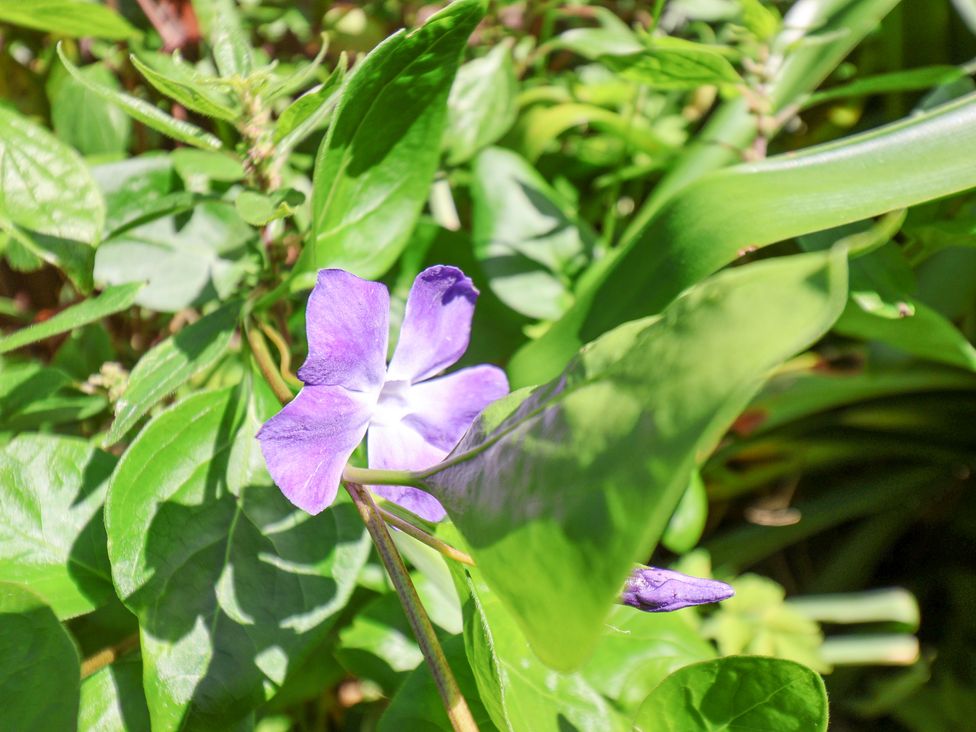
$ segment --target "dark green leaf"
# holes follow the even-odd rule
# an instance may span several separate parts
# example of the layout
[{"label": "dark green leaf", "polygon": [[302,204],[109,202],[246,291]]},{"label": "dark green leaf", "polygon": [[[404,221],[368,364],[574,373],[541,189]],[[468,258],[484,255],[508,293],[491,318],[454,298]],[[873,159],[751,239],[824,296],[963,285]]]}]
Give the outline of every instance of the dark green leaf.
[{"label": "dark green leaf", "polygon": [[429,471],[426,481],[464,536],[485,579],[509,609],[540,658],[557,669],[577,668],[592,650],[632,563],[648,556],[681,496],[697,456],[711,449],[773,367],[820,337],[839,315],[846,297],[846,270],[843,252],[783,258],[726,272],[695,287],[659,316],[626,324],[586,347],[559,379],[532,391],[522,390],[486,409],[445,462]]},{"label": "dark green leaf", "polygon": [[211,134],[188,122],[175,118],[148,102],[126,93],[101,84],[82,74],[80,70],[72,64],[59,43],[57,50],[60,59],[69,72],[76,80],[95,94],[118,106],[133,118],[151,128],[174,139],[196,147],[219,150],[222,146],[220,140]]},{"label": "dark green leaf", "polygon": [[0,336],[0,354],[4,353],[99,320],[109,315],[126,309],[132,305],[138,292],[142,286],[140,282],[107,289],[96,298],[85,300],[64,310],[47,320],[33,325],[6,336]]},{"label": "dark green leaf", "polygon": [[0,582],[0,656],[3,660],[3,671],[0,675],[0,726],[12,730],[75,730],[77,721],[80,669],[78,654],[73,642],[52,611],[35,595],[18,585]]},{"label": "dark green leaf", "polygon": [[231,391],[197,393],[155,419],[128,449],[113,477],[106,506],[106,525],[115,586],[126,605],[139,617],[146,694],[154,731],[223,729],[244,718],[283,683],[287,674],[319,643],[336,614],[346,603],[369,552],[369,541],[354,507],[344,500],[314,518],[292,507],[270,482],[254,435],[274,398],[262,391],[259,405],[240,402]]},{"label": "dark green leaf", "polygon": [[76,438],[27,434],[17,437],[0,451],[0,581],[21,583],[43,598],[60,618],[67,618],[92,611],[113,595],[102,521],[102,506],[109,476],[115,465],[115,458]]},{"label": "dark green leaf", "polygon": [[953,82],[964,76],[966,71],[954,66],[933,66],[894,72],[861,78],[855,81],[812,94],[805,103],[806,108],[829,101],[876,94],[921,90]]},{"label": "dark green leaf", "polygon": [[85,0],[31,0],[27,2],[20,0],[0,0],[0,21],[44,31],[48,31],[63,35],[82,37],[90,36],[114,40],[128,39],[138,36],[139,32],[114,10],[102,4]]},{"label": "dark green leaf", "polygon": [[109,665],[83,680],[81,684],[78,729],[85,732],[150,732],[149,715],[142,686],[142,665],[138,659],[127,658]]},{"label": "dark green leaf", "polygon": [[685,732],[692,729],[704,732],[718,732],[732,729],[755,730],[775,730],[779,732],[817,732],[827,729],[827,698],[823,682],[817,674],[800,664],[770,658],[742,656],[712,660],[686,667],[675,672],[648,696],[635,720],[635,729],[645,732]]},{"label": "dark green leaf", "polygon": [[375,277],[386,272],[403,250],[425,202],[437,166],[447,111],[447,99],[467,38],[485,13],[484,0],[458,0],[430,18],[424,25],[409,33],[401,32],[387,39],[369,54],[346,85],[334,119],[317,155],[313,196],[313,238],[306,245],[298,269],[312,270],[325,266],[345,268],[363,277]]},{"label": "dark green leaf", "polygon": [[107,445],[120,441],[140,418],[162,399],[196,374],[214,365],[225,352],[236,329],[242,305],[241,301],[232,301],[183,329],[150,350],[142,357],[133,370],[123,396],[116,405],[116,418],[105,440]]},{"label": "dark green leaf", "polygon": [[103,396],[84,394],[70,387],[71,377],[59,369],[43,367],[35,363],[4,363],[0,373],[0,429],[18,431],[37,428],[43,425],[79,421],[103,411],[108,404]]}]

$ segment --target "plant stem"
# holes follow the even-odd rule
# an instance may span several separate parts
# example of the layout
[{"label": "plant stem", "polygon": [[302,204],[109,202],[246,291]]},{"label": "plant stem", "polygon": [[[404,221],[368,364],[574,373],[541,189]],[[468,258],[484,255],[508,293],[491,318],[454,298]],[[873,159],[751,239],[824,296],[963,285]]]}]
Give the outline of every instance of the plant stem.
[{"label": "plant stem", "polygon": [[431,671],[453,728],[457,732],[477,732],[478,728],[462,695],[424,608],[411,581],[407,570],[382,517],[369,492],[360,484],[346,480],[345,485],[365,524],[397,592],[424,657]]},{"label": "plant stem", "polygon": [[85,679],[105,667],[115,662],[118,658],[135,649],[139,646],[139,634],[132,634],[112,646],[101,650],[84,660],[81,665],[81,678]]},{"label": "plant stem", "polygon": [[471,567],[475,566],[473,559],[467,554],[441,540],[406,520],[381,507],[377,507],[377,511],[385,522],[432,548],[448,558]]},{"label": "plant stem", "polygon": [[344,468],[342,475],[344,480],[363,485],[401,485],[424,488],[424,485],[417,474],[411,471],[374,469],[359,468],[348,465]]},{"label": "plant stem", "polygon": [[287,404],[293,397],[291,390],[274,363],[263,337],[257,329],[251,327],[246,321],[244,328],[254,358],[262,374],[276,396],[282,404]]}]

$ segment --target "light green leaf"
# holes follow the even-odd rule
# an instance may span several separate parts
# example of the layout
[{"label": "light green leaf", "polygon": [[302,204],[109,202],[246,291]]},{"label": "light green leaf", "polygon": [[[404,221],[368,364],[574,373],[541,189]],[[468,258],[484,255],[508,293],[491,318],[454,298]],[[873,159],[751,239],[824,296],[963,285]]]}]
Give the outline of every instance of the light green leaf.
[{"label": "light green leaf", "polygon": [[35,29],[75,37],[93,37],[114,40],[128,39],[138,36],[139,32],[115,11],[101,3],[76,0],[0,0],[0,21]]},{"label": "light green leaf", "polygon": [[0,228],[5,229],[30,251],[50,263],[63,268],[84,292],[91,288],[91,249],[100,239],[105,217],[105,204],[91,174],[77,153],[44,129],[8,108],[0,107]]},{"label": "light green leaf", "polygon": [[[51,118],[53,127],[58,137],[86,155],[111,154],[121,154],[126,152],[129,145],[132,125],[131,120],[121,109],[107,102],[70,76],[61,66],[55,66],[48,86],[51,103]],[[83,68],[79,73],[91,78],[94,82],[116,90],[120,88],[118,80],[104,64],[96,63]]]},{"label": "light green leaf", "polygon": [[123,396],[116,405],[116,418],[105,440],[105,444],[113,444],[121,440],[137,421],[162,399],[196,374],[214,365],[225,352],[236,329],[242,305],[241,301],[232,301],[190,325],[151,349],[139,360],[132,372]]},{"label": "light green leaf", "polygon": [[59,57],[71,75],[80,83],[97,95],[119,107],[136,120],[157,131],[174,139],[196,147],[216,150],[222,147],[220,140],[213,135],[188,122],[175,118],[148,102],[126,93],[98,83],[82,74],[78,68],[73,65],[64,52],[63,48],[59,43],[57,50]]},{"label": "light green leaf", "polygon": [[708,496],[700,474],[697,470],[692,474],[691,479],[670,519],[661,539],[663,545],[675,554],[684,554],[696,546],[704,531],[708,516]]},{"label": "light green leaf", "polygon": [[697,457],[710,451],[773,367],[819,338],[838,316],[846,299],[846,267],[842,252],[782,258],[726,272],[691,289],[658,317],[628,323],[586,347],[559,378],[534,390],[522,390],[486,409],[445,462],[429,471],[425,480],[463,535],[483,576],[512,614],[541,659],[559,670],[577,668],[592,650],[633,562],[648,556],[684,490]]},{"label": "light green leaf", "polygon": [[253,69],[253,53],[242,26],[236,3],[231,0],[212,0],[213,11],[209,31],[213,57],[222,78],[238,77],[243,78],[249,76]]},{"label": "light green leaf", "polygon": [[821,732],[827,729],[827,698],[823,682],[817,674],[800,664],[769,658],[742,656],[707,661],[680,669],[670,676],[648,696],[635,720],[635,729],[641,732],[686,732],[693,729],[705,732],[720,732],[732,729],[755,730],[775,730],[779,732]]},{"label": "light green leaf", "polygon": [[447,112],[447,99],[467,38],[484,15],[485,0],[457,0],[411,32],[395,34],[376,47],[363,61],[345,87],[335,117],[317,155],[314,181],[312,239],[307,243],[295,272],[328,266],[345,268],[362,277],[373,278],[385,273],[401,253],[425,203],[437,167]]},{"label": "light green leaf", "polygon": [[[476,569],[452,565],[462,597],[465,619],[465,642],[468,656],[481,698],[495,726],[500,729],[540,732],[559,732],[570,729],[610,732],[628,730],[629,726],[619,714],[580,673],[564,674],[555,672],[540,661],[533,651],[512,615]],[[562,625],[549,619],[555,627]]]},{"label": "light green leaf", "polygon": [[60,618],[68,618],[92,611],[113,596],[102,519],[102,506],[109,476],[115,466],[115,459],[80,439],[53,435],[23,434],[0,450],[0,581],[23,584],[41,597]]},{"label": "light green leaf", "polygon": [[483,57],[467,63],[459,68],[448,99],[447,127],[444,136],[446,160],[448,164],[457,165],[470,159],[481,149],[497,141],[513,124],[517,116],[516,99],[518,84],[509,48],[504,44],[499,44]]},{"label": "light green leaf", "polygon": [[195,394],[156,418],[127,450],[112,479],[105,513],[114,584],[125,605],[139,617],[146,694],[153,730],[160,732],[224,729],[243,719],[272,693],[319,642],[348,599],[369,551],[370,543],[353,505],[343,500],[314,518],[293,507],[269,481],[255,436],[260,423],[277,406],[270,394],[261,393],[258,404],[241,402],[231,390]]},{"label": "light green leaf", "polygon": [[47,320],[33,325],[6,336],[0,336],[0,355],[24,346],[102,319],[107,316],[126,309],[131,306],[137,293],[142,287],[141,282],[109,288],[96,298],[85,300],[64,310]]},{"label": "light green leaf", "polygon": [[142,685],[142,666],[138,659],[126,658],[109,665],[83,680],[81,684],[78,729],[84,732],[150,732],[149,717]]},{"label": "light green leaf", "polygon": [[55,615],[38,597],[19,585],[0,582],[0,656],[3,660],[3,672],[0,676],[0,722],[4,728],[12,730],[70,730],[75,728],[78,708],[80,667],[78,653],[72,640]]},{"label": "light green leaf", "polygon": [[199,177],[212,181],[227,182],[236,182],[242,180],[246,175],[243,165],[237,157],[223,153],[187,148],[181,148],[173,151],[170,155],[174,168],[189,186]]},{"label": "light green leaf", "polygon": [[628,55],[604,55],[599,58],[599,62],[622,77],[656,89],[678,90],[693,89],[706,85],[736,84],[743,82],[729,61],[717,50],[706,45],[680,39],[669,38],[655,38],[648,50]]},{"label": "light green leaf", "polygon": [[472,169],[473,234],[475,254],[482,266],[492,290],[502,302],[518,312],[533,318],[556,319],[572,302],[571,288],[572,278],[588,261],[594,247],[596,237],[530,164],[513,152],[499,148],[490,148],[481,152],[474,161]]},{"label": "light green leaf", "polygon": [[130,55],[131,62],[153,87],[188,109],[206,116],[231,122],[235,121],[241,113],[229,99],[224,99],[190,68],[185,64],[163,54],[155,54],[146,62],[134,55]]}]

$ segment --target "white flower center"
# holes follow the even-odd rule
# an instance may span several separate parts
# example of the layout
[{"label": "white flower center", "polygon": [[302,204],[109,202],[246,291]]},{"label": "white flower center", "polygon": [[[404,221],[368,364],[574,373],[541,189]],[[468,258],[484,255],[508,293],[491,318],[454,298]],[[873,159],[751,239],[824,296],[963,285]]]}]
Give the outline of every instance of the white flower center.
[{"label": "white flower center", "polygon": [[391,425],[399,423],[410,411],[408,392],[411,385],[408,381],[402,380],[386,381],[381,389],[371,423],[379,425]]}]

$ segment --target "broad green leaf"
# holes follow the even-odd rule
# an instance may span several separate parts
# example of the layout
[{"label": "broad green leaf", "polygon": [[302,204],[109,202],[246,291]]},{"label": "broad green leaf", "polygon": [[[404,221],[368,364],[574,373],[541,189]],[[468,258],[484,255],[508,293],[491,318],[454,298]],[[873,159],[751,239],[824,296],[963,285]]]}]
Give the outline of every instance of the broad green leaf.
[{"label": "broad green leaf", "polygon": [[140,282],[107,289],[97,297],[85,300],[62,311],[45,321],[33,325],[5,336],[0,336],[0,355],[24,346],[102,319],[107,316],[126,309],[132,305],[138,292],[142,286]]},{"label": "broad green leaf", "polygon": [[182,196],[174,199],[168,196],[129,211],[130,215],[140,214],[151,219],[147,224],[124,226],[122,232],[105,241],[98,249],[95,260],[94,277],[100,282],[119,284],[138,281],[147,283],[137,296],[136,304],[162,312],[174,312],[184,308],[234,296],[239,282],[260,256],[255,247],[256,233],[228,202],[197,202],[189,218],[174,216],[171,208],[192,204],[195,198]]},{"label": "broad green leaf", "polygon": [[92,611],[113,596],[102,518],[102,505],[115,458],[80,439],[53,435],[23,434],[0,450],[0,581],[23,584],[41,597],[60,618],[68,618]]},{"label": "broad green leaf", "polygon": [[542,339],[514,359],[511,368],[514,384],[521,385],[552,374],[553,366],[565,362],[581,341],[591,338],[621,322],[656,311],[684,289],[752,249],[789,238],[859,220],[961,191],[976,184],[976,143],[976,94],[933,111],[840,141],[712,173],[691,184],[659,208],[640,236],[623,245],[586,275],[574,305]]},{"label": "broad green leaf", "polygon": [[72,730],[76,727],[78,709],[80,664],[75,645],[52,611],[35,595],[19,585],[0,581],[0,656],[3,660],[3,671],[0,675],[0,726],[12,730]]},{"label": "broad green leaf", "polygon": [[726,730],[775,730],[779,732],[817,732],[826,730],[828,717],[826,689],[820,676],[800,664],[769,658],[742,656],[707,661],[680,669],[670,676],[647,697],[635,720],[635,729],[641,732],[686,732],[693,729],[705,732],[722,732]]},{"label": "broad green leaf", "polygon": [[170,394],[196,374],[214,365],[226,351],[237,326],[242,305],[241,301],[232,301],[190,325],[151,349],[140,359],[131,373],[125,392],[116,405],[116,418],[105,440],[105,444],[113,444],[121,440],[137,421],[162,399]]},{"label": "broad green leaf", "polygon": [[76,422],[98,414],[106,408],[107,402],[103,396],[86,394],[72,388],[70,376],[60,369],[45,367],[33,362],[19,363],[5,362],[0,369],[0,429],[16,431],[36,429],[42,426]]},{"label": "broad green leaf", "polygon": [[612,611],[606,623],[604,633],[593,655],[580,672],[594,688],[616,703],[625,713],[633,714],[652,690],[671,673],[681,667],[715,657],[716,653],[713,645],[702,637],[698,628],[697,616],[694,612],[646,613],[630,607],[617,605]]},{"label": "broad green leaf", "polygon": [[[449,732],[454,730],[447,716],[430,668],[424,663],[410,673],[391,700],[379,721],[378,732],[403,732],[407,730]],[[454,674],[461,692],[464,697],[481,732],[494,732],[496,728],[480,700],[477,686],[465,650],[464,638],[458,636],[452,636],[443,641],[442,645],[446,659]]]},{"label": "broad green leaf", "polygon": [[324,266],[345,268],[362,277],[373,278],[385,273],[401,253],[425,203],[439,161],[441,140],[447,114],[447,99],[467,38],[484,15],[485,0],[456,0],[414,31],[396,33],[374,49],[363,61],[345,87],[330,129],[317,154],[312,202],[313,220],[312,235],[295,270],[313,270]]},{"label": "broad green leaf", "polygon": [[87,732],[150,732],[149,715],[142,686],[142,665],[137,658],[125,658],[100,670],[81,681],[78,729]]},{"label": "broad green leaf", "polygon": [[82,291],[90,291],[92,248],[100,239],[105,217],[105,204],[92,176],[79,155],[46,130],[8,108],[0,107],[0,229],[5,229],[30,251],[51,264],[63,268]]},{"label": "broad green leaf", "polygon": [[236,182],[241,180],[246,176],[246,172],[241,162],[237,157],[223,153],[187,148],[180,148],[172,152],[170,156],[174,168],[189,186],[196,178],[201,177],[211,181],[228,182]]},{"label": "broad green leaf", "polygon": [[138,36],[139,32],[114,10],[100,3],[83,0],[7,0],[0,0],[0,21],[43,31],[75,37],[91,37],[119,40],[128,39]]},{"label": "broad green leaf", "polygon": [[[70,76],[61,66],[56,66],[53,70],[47,87],[51,102],[51,119],[53,127],[58,137],[85,155],[112,154],[122,154],[128,150],[132,126],[131,119],[119,108],[107,102]],[[81,69],[80,73],[109,88],[120,89],[120,83],[104,64],[96,63]]]},{"label": "broad green leaf", "polygon": [[954,66],[931,66],[888,73],[865,77],[825,90],[814,93],[806,101],[804,106],[809,107],[829,101],[876,94],[921,90],[956,81],[966,75],[964,70]]},{"label": "broad green leaf", "polygon": [[843,252],[782,258],[729,271],[698,285],[668,307],[661,316],[628,323],[586,347],[559,378],[532,391],[522,390],[486,409],[445,462],[427,472],[425,480],[462,533],[486,581],[505,604],[540,657],[556,669],[576,669],[590,653],[633,562],[649,556],[688,481],[697,456],[707,454],[761,384],[768,371],[824,334],[839,314],[846,299],[846,268]]},{"label": "broad green leaf", "polygon": [[[461,592],[465,618],[464,638],[468,656],[481,698],[496,728],[529,732],[561,732],[566,729],[606,732],[629,729],[624,719],[580,673],[565,674],[556,672],[539,661],[516,621],[477,570],[452,565]],[[560,628],[559,615],[549,621]]]},{"label": "broad green leaf", "polygon": [[253,69],[253,52],[243,29],[236,4],[233,0],[212,0],[213,11],[209,29],[211,48],[219,73],[224,78],[244,78],[250,75]]},{"label": "broad green leaf", "polygon": [[76,80],[95,94],[119,107],[134,119],[167,136],[190,145],[206,149],[220,149],[222,145],[219,139],[213,135],[188,122],[173,117],[147,101],[101,84],[83,74],[67,57],[60,43],[56,50],[66,69]]},{"label": "broad green leaf", "polygon": [[588,261],[594,247],[596,237],[530,164],[513,152],[499,148],[490,148],[481,152],[473,162],[471,191],[473,206],[473,228],[474,250],[492,290],[502,302],[523,315],[541,319],[556,319],[572,302],[571,288],[572,278]]},{"label": "broad green leaf", "polygon": [[131,62],[153,87],[188,109],[209,117],[234,122],[241,114],[230,99],[224,98],[207,84],[207,80],[199,77],[194,70],[187,65],[163,54],[156,54],[145,61],[134,55],[130,55]]},{"label": "broad green leaf", "polygon": [[447,125],[444,136],[446,160],[448,164],[455,165],[465,162],[471,158],[481,149],[497,141],[513,124],[517,116],[516,99],[518,84],[509,48],[504,44],[499,44],[489,51],[486,56],[464,64],[459,68],[448,99]]},{"label": "broad green leaf", "polygon": [[547,44],[553,48],[564,48],[591,60],[595,60],[605,55],[628,55],[638,53],[646,49],[632,29],[625,23],[610,9],[594,5],[591,9],[599,22],[599,27],[575,28],[565,31]]},{"label": "broad green leaf", "polygon": [[655,89],[678,90],[693,89],[706,85],[736,84],[743,82],[729,61],[715,48],[681,39],[680,38],[654,38],[652,44],[644,51],[627,55],[610,54],[599,57],[600,63],[624,78]]},{"label": "broad green leaf", "polygon": [[114,582],[122,601],[139,617],[145,688],[153,731],[223,729],[244,718],[283,683],[287,674],[317,645],[349,597],[371,545],[352,504],[342,500],[315,518],[295,509],[269,481],[255,436],[261,420],[275,408],[263,392],[258,403],[240,401],[232,390],[195,394],[153,420],[126,452],[113,477],[106,506],[106,524]]}]

